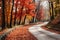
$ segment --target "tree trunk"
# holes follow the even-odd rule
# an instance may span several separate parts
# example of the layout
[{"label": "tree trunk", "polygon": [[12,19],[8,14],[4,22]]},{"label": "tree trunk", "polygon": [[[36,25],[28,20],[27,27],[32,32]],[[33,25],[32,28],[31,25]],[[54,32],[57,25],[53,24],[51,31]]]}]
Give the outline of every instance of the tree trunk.
[{"label": "tree trunk", "polygon": [[18,24],[22,23],[21,22],[22,14],[23,6],[21,9],[20,19]]},{"label": "tree trunk", "polygon": [[1,28],[2,23],[1,25],[2,21],[2,0],[0,0],[0,30],[2,27]]},{"label": "tree trunk", "polygon": [[2,30],[5,29],[5,10],[4,12],[5,5],[4,0],[2,0]]},{"label": "tree trunk", "polygon": [[15,13],[14,24],[15,26],[16,22],[16,18],[17,10],[17,4],[16,6]]},{"label": "tree trunk", "polygon": [[12,7],[11,11],[11,15],[10,19],[11,17],[10,22],[10,27],[12,27],[12,15],[14,3],[14,0],[12,0]]},{"label": "tree trunk", "polygon": [[60,14],[58,14],[55,19],[54,19],[47,24],[47,27],[52,29],[60,31]]},{"label": "tree trunk", "polygon": [[38,5],[35,11],[36,12],[35,21],[36,23],[38,19],[37,20],[38,16],[38,15],[40,8],[40,2],[39,0]]},{"label": "tree trunk", "polygon": [[[52,7],[52,16],[51,19],[53,19],[47,25],[46,27],[51,29],[53,29],[58,31],[60,31],[60,6],[57,6],[59,3],[58,3],[60,1],[58,0],[58,2],[57,2],[57,0],[55,1],[56,2],[56,5],[55,5],[56,7],[54,8],[54,6],[53,6],[54,4],[52,4],[53,3],[53,1],[51,2],[51,7]],[[55,15],[54,15],[54,12],[53,12],[53,7],[55,12]],[[56,16],[54,17],[54,16]]]}]

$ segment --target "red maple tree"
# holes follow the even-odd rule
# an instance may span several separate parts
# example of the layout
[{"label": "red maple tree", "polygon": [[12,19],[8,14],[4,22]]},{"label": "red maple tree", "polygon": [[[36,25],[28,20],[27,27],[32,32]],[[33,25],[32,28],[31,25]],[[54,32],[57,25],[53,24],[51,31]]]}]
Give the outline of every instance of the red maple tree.
[{"label": "red maple tree", "polygon": [[[35,16],[35,13],[34,10],[35,10],[35,3],[33,3],[33,0],[15,0],[16,1],[15,5],[18,7],[19,6],[20,8],[19,7],[17,13],[16,17],[20,19],[20,17],[22,18],[22,17],[25,17],[25,15],[31,15],[32,17]],[[19,5],[20,5],[20,6]]]}]

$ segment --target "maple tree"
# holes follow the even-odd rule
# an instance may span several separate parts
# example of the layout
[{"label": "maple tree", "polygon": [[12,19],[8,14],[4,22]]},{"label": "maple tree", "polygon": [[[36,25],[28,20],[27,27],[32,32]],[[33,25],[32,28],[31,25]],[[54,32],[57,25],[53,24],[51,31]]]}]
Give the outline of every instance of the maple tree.
[{"label": "maple tree", "polygon": [[42,6],[41,5],[39,11],[37,15],[37,19],[42,21],[43,19],[44,21],[44,10]]},{"label": "maple tree", "polygon": [[25,20],[22,18],[28,15],[33,16],[31,17],[35,16],[34,9],[35,11],[35,3],[31,2],[34,0],[15,0],[18,2],[15,2],[19,4],[14,4],[18,7],[19,6],[21,7],[19,8],[18,9],[16,17],[18,18],[19,21],[20,19],[20,23],[22,19]]},{"label": "maple tree", "polygon": [[[35,9],[36,9],[36,6],[35,3],[33,2],[33,0],[6,0],[6,1],[4,0],[3,7],[2,7],[3,10],[2,11],[5,11],[3,12],[4,18],[3,18],[5,22],[4,23],[7,23],[3,25],[7,26],[7,27],[12,27],[12,25],[15,25],[16,24],[16,21],[18,24],[21,24],[21,23],[25,22],[26,19],[28,19],[29,20],[29,22],[32,20],[32,18],[35,16]],[[3,21],[2,22],[3,22]]]}]

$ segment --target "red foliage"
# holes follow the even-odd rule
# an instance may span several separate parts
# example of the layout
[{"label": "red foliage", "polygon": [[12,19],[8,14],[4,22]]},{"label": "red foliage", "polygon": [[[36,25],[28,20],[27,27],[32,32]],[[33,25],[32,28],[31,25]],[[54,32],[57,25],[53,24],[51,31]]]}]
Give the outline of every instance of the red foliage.
[{"label": "red foliage", "polygon": [[32,16],[35,16],[35,13],[31,11],[28,13]]},{"label": "red foliage", "polygon": [[[32,17],[35,16],[35,13],[31,11],[34,10],[35,10],[35,3],[31,2],[34,0],[14,0],[17,2],[15,4],[18,8],[18,4],[19,5],[24,8],[22,9],[21,7],[19,11],[17,11],[17,13],[16,17],[18,17],[22,16],[22,17],[26,15],[26,14],[30,14]],[[20,2],[20,4],[17,3]],[[22,10],[24,9],[25,7],[25,10]],[[30,10],[30,11],[29,12],[29,10]],[[26,13],[27,12],[29,13]],[[21,13],[22,13],[22,14],[21,15]]]},{"label": "red foliage", "polygon": [[8,34],[5,40],[37,40],[28,30],[29,26],[24,26],[26,27],[20,27],[15,29]]},{"label": "red foliage", "polygon": [[44,18],[44,11],[43,7],[41,7],[37,16],[38,21],[39,20],[43,20]]},{"label": "red foliage", "polygon": [[28,9],[33,10],[35,9],[35,4],[33,3],[28,5]]}]

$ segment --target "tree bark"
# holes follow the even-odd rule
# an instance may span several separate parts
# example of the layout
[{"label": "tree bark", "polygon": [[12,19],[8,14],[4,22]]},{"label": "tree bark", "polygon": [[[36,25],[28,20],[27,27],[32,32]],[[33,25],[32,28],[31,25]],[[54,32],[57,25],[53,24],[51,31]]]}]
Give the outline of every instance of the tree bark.
[{"label": "tree bark", "polygon": [[10,27],[12,27],[12,15],[14,3],[14,0],[12,0],[12,7],[11,11],[11,15],[10,19],[11,17],[10,22]]},{"label": "tree bark", "polygon": [[4,0],[2,0],[2,30],[5,29],[5,14],[4,7],[5,9],[5,4]]},{"label": "tree bark", "polygon": [[52,29],[60,31],[60,14],[59,14],[54,18],[56,19],[51,20],[47,25],[47,27]]}]

